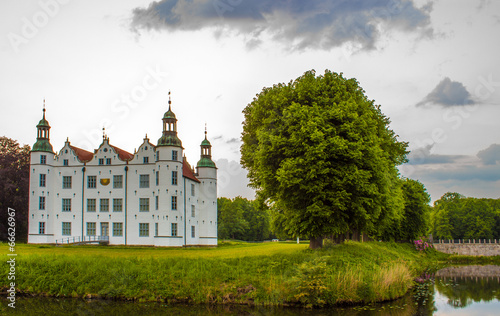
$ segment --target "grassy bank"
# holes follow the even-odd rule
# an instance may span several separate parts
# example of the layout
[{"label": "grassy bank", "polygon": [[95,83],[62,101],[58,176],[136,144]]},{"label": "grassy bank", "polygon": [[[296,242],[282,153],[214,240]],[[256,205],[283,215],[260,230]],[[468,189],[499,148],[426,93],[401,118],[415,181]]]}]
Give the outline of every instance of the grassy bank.
[{"label": "grassy bank", "polygon": [[[149,301],[200,303],[279,305],[294,304],[313,306],[360,303],[388,300],[402,296],[413,284],[413,279],[428,266],[447,259],[449,255],[432,252],[426,254],[417,252],[412,245],[371,242],[365,243],[347,242],[342,245],[337,245],[318,251],[311,251],[303,244],[272,243],[252,244],[240,243],[226,244],[216,248],[202,248],[180,249],[91,246],[61,247],[26,245],[17,245],[16,286],[20,291],[55,296],[78,297],[95,297]],[[1,269],[0,274],[1,286],[7,286],[7,269]],[[8,250],[4,243],[0,248],[3,254]]]}]

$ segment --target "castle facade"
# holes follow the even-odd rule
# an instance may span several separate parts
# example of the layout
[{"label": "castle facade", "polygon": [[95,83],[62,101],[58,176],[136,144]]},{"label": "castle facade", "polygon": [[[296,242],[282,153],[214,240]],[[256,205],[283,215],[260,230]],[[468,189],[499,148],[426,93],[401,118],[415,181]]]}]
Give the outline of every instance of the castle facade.
[{"label": "castle facade", "polygon": [[71,243],[86,240],[104,240],[113,245],[183,246],[217,246],[217,168],[211,157],[211,145],[206,136],[201,143],[201,155],[195,169],[190,166],[183,154],[182,142],[177,135],[177,120],[169,101],[169,108],[162,118],[163,132],[155,145],[147,137],[133,154],[110,144],[109,138],[104,134],[102,143],[93,153],[74,146],[67,140],[59,152],[55,153],[50,142],[50,126],[45,117],[45,107],[42,119],[37,126],[37,140],[30,153],[29,230],[28,242],[36,244]]}]

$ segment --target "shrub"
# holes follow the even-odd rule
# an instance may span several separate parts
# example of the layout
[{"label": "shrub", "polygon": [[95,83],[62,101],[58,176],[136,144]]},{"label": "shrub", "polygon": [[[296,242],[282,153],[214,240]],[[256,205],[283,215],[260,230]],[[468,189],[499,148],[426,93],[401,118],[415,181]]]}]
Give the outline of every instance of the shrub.
[{"label": "shrub", "polygon": [[413,242],[416,249],[416,250],[421,251],[425,251],[428,249],[434,248],[432,244],[427,242],[428,240],[424,237],[419,238],[421,239],[416,240]]}]

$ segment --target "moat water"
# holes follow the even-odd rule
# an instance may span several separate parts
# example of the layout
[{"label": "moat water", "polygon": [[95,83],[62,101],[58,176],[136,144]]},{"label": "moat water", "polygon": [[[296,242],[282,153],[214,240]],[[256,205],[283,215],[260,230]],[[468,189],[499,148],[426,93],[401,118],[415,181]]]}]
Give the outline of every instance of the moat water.
[{"label": "moat water", "polygon": [[395,301],[361,306],[317,309],[279,308],[239,306],[187,306],[177,305],[171,306],[159,303],[141,303],[101,300],[61,299],[34,297],[16,297],[16,309],[9,308],[4,296],[1,300],[0,315],[7,315],[157,315],[252,315],[265,316],[332,315],[476,315],[500,315],[500,266],[464,266],[462,267],[451,267],[443,269],[434,274],[422,276],[421,283],[413,291],[402,298]]}]

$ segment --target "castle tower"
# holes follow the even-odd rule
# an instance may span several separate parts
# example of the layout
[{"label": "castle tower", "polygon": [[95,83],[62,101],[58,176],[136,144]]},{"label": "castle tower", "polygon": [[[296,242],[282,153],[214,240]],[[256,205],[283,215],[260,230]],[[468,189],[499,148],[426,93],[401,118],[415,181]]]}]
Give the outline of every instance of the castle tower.
[{"label": "castle tower", "polygon": [[203,224],[200,228],[200,243],[207,245],[216,245],[217,237],[217,169],[215,164],[212,160],[211,151],[211,145],[207,138],[207,132],[205,128],[205,137],[200,146],[201,150],[200,159],[197,164],[197,178],[201,181],[200,190],[200,219]]},{"label": "castle tower", "polygon": [[30,171],[29,215],[30,219],[35,225],[29,225],[29,233],[28,242],[45,243],[51,243],[53,238],[49,233],[54,229],[52,223],[53,219],[50,218],[49,212],[53,207],[52,199],[50,199],[50,195],[51,181],[53,181],[54,174],[53,170],[55,153],[50,142],[50,126],[45,117],[45,101],[44,99],[43,110],[43,116],[37,126],[37,140],[30,153],[30,162],[31,166]]},{"label": "castle tower", "polygon": [[163,120],[163,130],[162,135],[158,140],[155,150],[155,158],[156,162],[155,171],[155,181],[164,190],[157,190],[155,199],[157,199],[160,211],[162,210],[167,211],[167,216],[171,219],[170,226],[160,223],[158,225],[159,235],[171,235],[174,229],[176,232],[176,236],[186,236],[186,224],[185,226],[186,217],[184,213],[185,203],[185,195],[183,183],[183,149],[181,140],[177,137],[177,119],[171,108],[172,102],[169,91],[168,111],[164,113]]}]

